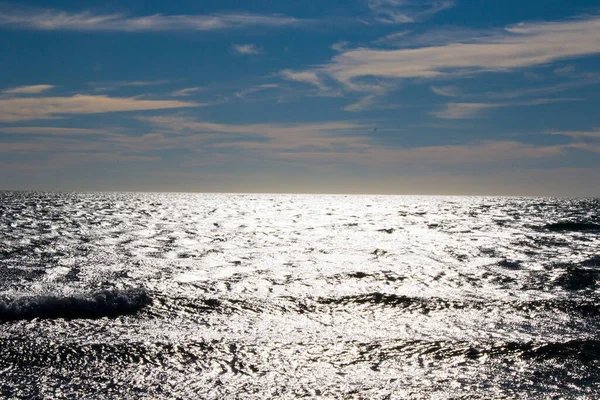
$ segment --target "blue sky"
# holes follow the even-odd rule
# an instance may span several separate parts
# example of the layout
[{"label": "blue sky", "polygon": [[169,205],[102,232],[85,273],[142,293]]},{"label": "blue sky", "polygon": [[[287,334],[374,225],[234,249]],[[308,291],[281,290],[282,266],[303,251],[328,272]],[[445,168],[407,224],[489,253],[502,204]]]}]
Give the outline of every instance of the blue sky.
[{"label": "blue sky", "polygon": [[0,2],[0,189],[282,192],[600,196],[600,3],[587,1],[335,0],[312,2],[266,0],[246,1],[44,1]]}]

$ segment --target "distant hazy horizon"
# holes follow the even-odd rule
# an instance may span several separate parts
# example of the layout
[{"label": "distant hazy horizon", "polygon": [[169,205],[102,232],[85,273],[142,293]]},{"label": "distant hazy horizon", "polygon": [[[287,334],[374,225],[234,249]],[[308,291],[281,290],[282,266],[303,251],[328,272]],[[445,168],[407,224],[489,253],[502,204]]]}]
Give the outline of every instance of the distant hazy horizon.
[{"label": "distant hazy horizon", "polygon": [[289,195],[358,196],[362,195],[371,196],[412,196],[417,197],[421,196],[442,197],[508,197],[573,198],[600,198],[600,194],[593,194],[593,190],[588,195],[586,191],[557,194],[559,191],[526,191],[487,191],[468,190],[442,191],[410,191],[408,188],[404,191],[367,190],[360,192],[326,190],[298,191],[293,188],[276,190],[252,190],[216,189],[212,190],[206,189],[184,189],[142,188],[138,189],[126,188],[58,188],[54,187],[22,188],[0,188],[0,192],[37,192],[60,193],[154,193],[208,194],[249,195]]}]

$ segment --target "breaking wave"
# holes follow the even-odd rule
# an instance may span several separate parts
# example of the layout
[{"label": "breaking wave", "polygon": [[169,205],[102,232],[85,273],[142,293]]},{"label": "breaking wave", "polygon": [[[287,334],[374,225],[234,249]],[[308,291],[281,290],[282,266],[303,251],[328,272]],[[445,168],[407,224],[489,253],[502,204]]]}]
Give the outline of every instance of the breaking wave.
[{"label": "breaking wave", "polygon": [[134,314],[152,302],[146,290],[138,289],[130,290],[106,290],[94,293],[69,296],[44,295],[11,299],[0,299],[0,321],[30,320],[35,318],[48,319],[62,318],[67,319],[95,319],[105,317],[114,318],[123,315],[129,315]]}]

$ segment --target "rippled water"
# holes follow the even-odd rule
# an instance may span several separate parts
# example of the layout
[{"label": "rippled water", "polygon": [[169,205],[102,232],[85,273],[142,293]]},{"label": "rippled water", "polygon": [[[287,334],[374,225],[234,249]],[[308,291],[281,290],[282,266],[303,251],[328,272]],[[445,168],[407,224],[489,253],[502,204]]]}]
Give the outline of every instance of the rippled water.
[{"label": "rippled water", "polygon": [[596,199],[188,194],[52,193],[0,192],[0,395],[16,398],[303,398],[561,398],[597,398],[600,393],[600,294],[600,200]]}]

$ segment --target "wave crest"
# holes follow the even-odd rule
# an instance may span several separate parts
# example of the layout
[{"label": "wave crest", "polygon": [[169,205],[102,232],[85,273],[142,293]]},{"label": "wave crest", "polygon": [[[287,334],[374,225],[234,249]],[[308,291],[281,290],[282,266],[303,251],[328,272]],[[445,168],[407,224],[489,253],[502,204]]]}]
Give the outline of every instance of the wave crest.
[{"label": "wave crest", "polygon": [[67,319],[95,319],[105,317],[114,318],[123,315],[129,315],[134,314],[152,302],[146,290],[140,289],[131,289],[129,290],[105,290],[93,293],[68,296],[45,295],[41,296],[22,297],[14,299],[0,299],[0,321],[30,320],[35,318],[50,319],[62,318]]}]

